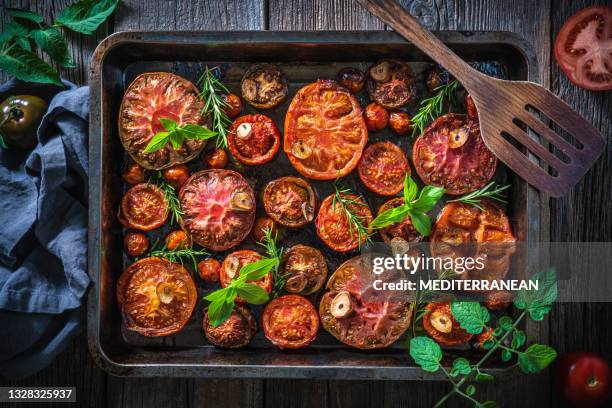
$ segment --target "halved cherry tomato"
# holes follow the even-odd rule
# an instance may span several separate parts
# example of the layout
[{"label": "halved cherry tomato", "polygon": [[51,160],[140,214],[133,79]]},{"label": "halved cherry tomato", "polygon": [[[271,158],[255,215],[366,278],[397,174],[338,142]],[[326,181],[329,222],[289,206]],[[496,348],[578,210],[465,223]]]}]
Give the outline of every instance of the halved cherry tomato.
[{"label": "halved cherry tomato", "polygon": [[179,264],[173,263],[165,259],[152,257],[139,260],[128,267],[119,278],[117,284],[117,299],[122,311],[124,323],[128,329],[149,337],[166,336],[176,333],[186,325],[192,315],[197,299],[197,292],[195,284],[188,270]]},{"label": "halved cherry tomato", "polygon": [[465,331],[454,318],[451,311],[450,303],[446,302],[439,302],[435,303],[430,303],[424,308],[427,312],[422,319],[423,327],[429,336],[441,345],[446,346],[454,346],[464,344],[471,339],[473,335]]},{"label": "halved cherry tomato", "polygon": [[163,191],[158,187],[152,184],[146,183],[142,183],[134,186],[127,191],[121,200],[118,218],[121,223],[127,228],[138,229],[144,231],[152,230],[159,227],[164,224],[168,216],[167,207],[168,204]]},{"label": "halved cherry tomato", "polygon": [[299,244],[292,247],[284,253],[279,268],[280,275],[285,277],[285,282],[284,289],[291,294],[297,294],[305,296],[310,295],[318,291],[326,281],[328,273],[327,265],[323,256],[320,251],[315,248],[308,246]]},{"label": "halved cherry tomato", "polygon": [[595,353],[581,351],[577,351],[562,357],[556,366],[555,373],[555,385],[557,389],[567,401],[571,402],[574,406],[582,408],[592,408],[608,406],[604,404],[609,400],[612,393],[612,374],[609,363]]},{"label": "halved cherry tomato", "polygon": [[[253,263],[262,259],[264,257],[255,251],[249,250],[238,250],[227,255],[222,264],[220,272],[220,282],[222,287],[227,287],[230,283],[233,280],[240,276],[240,269],[244,266]],[[270,293],[272,289],[272,273],[270,272],[258,281],[249,282],[259,286]],[[239,296],[235,298],[237,303],[245,303]]]},{"label": "halved cherry tomato", "polygon": [[342,86],[346,88],[352,93],[356,93],[360,92],[363,88],[365,84],[366,77],[364,73],[360,70],[356,68],[349,67],[345,67],[340,70],[337,75],[338,79],[338,83]]},{"label": "halved cherry tomato", "polygon": [[358,165],[358,173],[361,180],[367,188],[376,193],[381,195],[392,196],[402,191],[405,175],[410,175],[410,169],[407,158],[401,149],[394,144],[388,141],[381,141],[373,144],[367,147]]},{"label": "halved cherry tomato", "polygon": [[582,9],[568,19],[559,32],[556,38],[554,52],[556,61],[572,83],[584,89],[595,91],[612,90],[612,6],[599,5]]},{"label": "halved cherry tomato", "polygon": [[332,180],[346,175],[356,167],[368,137],[368,133],[359,103],[349,91],[330,80],[319,80],[300,89],[292,100],[285,118],[284,150],[293,166],[305,177],[318,180]]},{"label": "halved cherry tomato", "polygon": [[412,130],[412,124],[410,115],[404,112],[396,112],[391,112],[389,119],[389,126],[397,135],[404,136],[409,134]]},{"label": "halved cherry tomato", "polygon": [[315,338],[319,327],[319,318],[316,310],[310,301],[303,297],[296,295],[286,295],[274,299],[266,305],[262,318],[265,336],[275,345],[280,348],[296,349],[305,347],[311,343]]},{"label": "halved cherry tomato", "polygon": [[[395,238],[401,238],[407,242],[419,242],[424,238],[414,227],[410,218],[407,216],[403,221],[389,226],[382,229],[379,232],[384,242],[389,243]],[[400,206],[404,204],[404,200],[401,196],[397,198],[394,198],[384,203],[379,209],[378,214],[379,215],[383,212]]]},{"label": "halved cherry tomato", "polygon": [[122,175],[123,180],[127,183],[133,185],[146,182],[144,169],[139,164],[135,163],[131,163],[126,169]]},{"label": "halved cherry tomato", "polygon": [[179,190],[180,188],[185,182],[189,177],[189,170],[187,166],[182,164],[168,168],[164,169],[162,173],[164,177],[168,182],[175,190]]},{"label": "halved cherry tomato", "polygon": [[269,216],[277,222],[282,225],[294,228],[300,227],[313,220],[316,207],[316,196],[313,188],[307,181],[297,177],[293,177],[289,176],[280,178],[269,182],[264,189],[263,196],[264,209]]},{"label": "halved cherry tomato", "polygon": [[[332,194],[323,200],[320,207],[319,212],[315,220],[317,234],[325,244],[334,250],[340,252],[348,252],[358,248],[360,244],[358,232],[354,226],[350,225],[348,220],[340,204],[336,202],[334,208],[334,195]],[[348,204],[349,210],[355,215],[361,218],[361,222],[366,229],[373,218],[370,210],[368,206],[361,197],[352,194],[342,195],[347,201],[351,201],[354,203]],[[361,235],[361,243],[365,243],[366,237]]]},{"label": "halved cherry tomato", "polygon": [[241,162],[248,165],[257,165],[266,163],[273,159],[277,152],[280,146],[280,133],[271,119],[264,115],[257,114],[241,116],[232,123],[228,129],[228,136],[229,150],[234,157]]},{"label": "halved cherry tomato", "polygon": [[407,104],[416,96],[416,78],[412,70],[408,64],[402,62],[391,60],[384,60],[370,67],[368,71],[367,88],[370,98],[387,109],[395,109]]},{"label": "halved cherry tomato", "polygon": [[209,282],[215,282],[219,281],[220,277],[221,263],[216,259],[212,258],[208,258],[199,262],[197,265],[199,275],[202,280]]},{"label": "halved cherry tomato", "polygon": [[131,232],[126,234],[124,238],[124,244],[125,250],[127,254],[134,257],[139,256],[143,254],[147,251],[149,245],[149,241],[145,234]]},{"label": "halved cherry tomato", "polygon": [[257,323],[255,318],[249,308],[245,305],[235,305],[229,318],[217,327],[211,327],[208,317],[208,311],[206,311],[203,322],[203,327],[204,333],[209,342],[218,347],[233,349],[243,347],[249,344],[257,331]]}]

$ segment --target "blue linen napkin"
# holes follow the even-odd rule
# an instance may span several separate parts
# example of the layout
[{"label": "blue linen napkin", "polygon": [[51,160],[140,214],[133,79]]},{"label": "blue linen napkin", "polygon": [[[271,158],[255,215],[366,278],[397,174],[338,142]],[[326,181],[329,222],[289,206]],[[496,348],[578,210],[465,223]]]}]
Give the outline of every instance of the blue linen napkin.
[{"label": "blue linen napkin", "polygon": [[24,94],[38,95],[49,102],[49,108],[38,130],[38,144],[31,153],[13,149],[0,150],[0,324],[4,334],[0,338],[0,375],[11,378],[19,378],[32,374],[50,363],[79,331],[83,313],[79,308],[89,282],[87,271],[87,198],[89,89],[65,81],[65,90],[55,86],[23,83],[13,80],[0,86],[0,102],[11,95]]}]

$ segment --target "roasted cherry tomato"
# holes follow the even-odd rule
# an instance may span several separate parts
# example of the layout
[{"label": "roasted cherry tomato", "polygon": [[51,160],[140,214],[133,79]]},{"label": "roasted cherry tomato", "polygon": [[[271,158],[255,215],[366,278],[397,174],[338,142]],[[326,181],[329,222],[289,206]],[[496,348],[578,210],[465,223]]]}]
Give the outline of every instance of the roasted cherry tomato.
[{"label": "roasted cherry tomato", "polygon": [[192,244],[190,239],[184,231],[180,230],[171,231],[167,236],[165,240],[166,248],[171,251],[182,249],[191,248]]},{"label": "roasted cherry tomato", "polygon": [[571,403],[576,407],[583,408],[592,408],[610,406],[605,403],[609,400],[612,393],[612,376],[610,365],[601,357],[594,353],[581,351],[577,351],[564,356],[557,362],[555,370],[555,386],[564,399]]},{"label": "roasted cherry tomato", "polygon": [[212,258],[208,258],[199,262],[197,265],[198,269],[198,273],[201,279],[207,282],[216,282],[220,280],[220,275],[221,263],[216,259]]},{"label": "roasted cherry tomato", "polygon": [[149,241],[145,234],[131,232],[126,234],[124,238],[124,247],[127,254],[134,257],[139,256],[145,253],[149,246]]},{"label": "roasted cherry tomato", "polygon": [[389,116],[389,126],[397,135],[404,136],[410,134],[412,130],[412,124],[410,115],[404,112],[399,112],[395,111],[397,112],[392,112]]},{"label": "roasted cherry tomato", "polygon": [[422,321],[423,327],[427,334],[442,346],[454,346],[466,343],[474,336],[463,329],[453,316],[450,307],[450,303],[446,302],[438,302],[436,303],[429,303],[425,308],[427,313],[423,316]]},{"label": "roasted cherry tomato", "polygon": [[408,64],[401,62],[389,60],[384,60],[370,67],[368,71],[367,88],[370,98],[387,109],[395,109],[407,104],[416,96],[416,78],[412,70]]},{"label": "roasted cherry tomato", "polygon": [[233,119],[239,116],[242,110],[243,106],[240,97],[234,94],[230,93],[231,94],[224,95],[224,99],[228,106],[224,107],[223,110],[229,118]]},{"label": "roasted cherry tomato", "polygon": [[612,90],[612,46],[610,40],[612,33],[612,6],[599,5],[586,8],[579,11],[575,14],[564,24],[556,38],[554,52],[556,61],[569,79],[576,85],[587,90],[598,91]]},{"label": "roasted cherry tomato", "polygon": [[316,310],[310,301],[303,297],[296,295],[285,295],[274,299],[266,305],[262,318],[264,331],[265,335],[273,344],[282,349],[297,349],[305,347],[311,343],[315,338],[319,327],[319,318]]},{"label": "roasted cherry tomato", "polygon": [[193,241],[206,248],[217,251],[226,250],[240,243],[250,232],[255,219],[255,197],[252,189],[243,177],[239,173],[229,170],[213,169],[196,172],[187,180],[181,189],[179,195],[180,204],[184,213],[180,221],[182,227],[190,236]]},{"label": "roasted cherry tomato", "polygon": [[327,292],[322,297],[319,308],[320,317],[323,327],[338,340],[352,347],[363,349],[375,349],[387,347],[396,341],[410,326],[412,314],[412,304],[408,301],[395,301],[391,299],[372,300],[374,290],[373,283],[376,278],[373,274],[367,275],[362,267],[370,261],[362,260],[361,255],[345,261],[332,275],[326,285]]},{"label": "roasted cherry tomato", "polygon": [[481,137],[479,125],[477,121],[466,120],[465,115],[450,113],[440,117],[433,122],[415,142],[413,146],[413,162],[416,170],[423,183],[443,187],[447,194],[460,195],[474,191],[484,186],[491,178],[495,172],[497,164],[497,159],[487,147]]},{"label": "roasted cherry tomato", "polygon": [[320,251],[312,247],[299,244],[292,247],[284,253],[279,268],[280,275],[285,277],[285,281],[284,290],[291,294],[297,294],[305,296],[310,295],[318,291],[326,281],[328,273],[327,265],[323,256]]},{"label": "roasted cherry tomato", "polygon": [[330,80],[319,80],[300,89],[292,101],[285,117],[284,150],[293,166],[305,177],[318,180],[331,180],[345,176],[356,167],[368,138],[367,128],[358,101],[349,91]]},{"label": "roasted cherry tomato", "polygon": [[311,185],[307,181],[297,177],[293,177],[289,176],[280,178],[272,181],[267,184],[264,190],[263,195],[264,209],[269,216],[278,223],[285,226],[295,228],[303,226],[307,223],[313,221],[316,207],[316,195]]},{"label": "roasted cherry tomato", "polygon": [[139,164],[135,163],[131,163],[127,168],[122,175],[123,180],[127,183],[133,185],[146,182],[145,172],[143,168]]},{"label": "roasted cherry tomato", "polygon": [[279,105],[286,98],[288,91],[287,82],[282,72],[275,66],[270,64],[261,63],[255,64],[249,68],[242,78],[241,85],[242,97],[251,105],[259,109],[270,109]]},{"label": "roasted cherry tomato", "polygon": [[142,183],[134,186],[127,191],[121,200],[118,218],[121,223],[127,228],[131,228],[146,231],[152,230],[159,227],[164,224],[168,215],[167,208],[168,204],[163,191],[158,187],[152,184],[146,183]]},{"label": "roasted cherry tomato", "polygon": [[[324,199],[320,207],[319,212],[315,220],[317,234],[325,244],[334,250],[340,252],[348,252],[357,249],[360,244],[360,238],[358,232],[355,227],[351,226],[339,202],[334,206],[334,196],[333,194]],[[360,196],[349,194],[351,195],[342,195],[348,201],[353,201],[348,206],[350,211],[355,215],[361,218],[361,223],[367,228],[373,218],[370,209]],[[361,235],[361,245],[365,242],[367,236]]]},{"label": "roasted cherry tomato", "polygon": [[180,188],[185,182],[189,177],[189,170],[187,166],[183,164],[181,164],[163,170],[163,176],[168,182],[175,190],[179,190]]},{"label": "roasted cherry tomato", "polygon": [[355,68],[350,67],[346,67],[341,69],[338,73],[338,83],[342,86],[346,88],[352,93],[356,93],[360,92],[363,88],[365,84],[366,77],[364,73],[360,70]]},{"label": "roasted cherry tomato", "polygon": [[[240,271],[242,267],[260,260],[263,258],[259,253],[251,250],[239,250],[231,253],[225,258],[222,264],[220,272],[220,282],[222,287],[227,287],[232,280],[240,276]],[[266,292],[270,293],[272,289],[272,273],[270,272],[259,280],[250,282],[263,288]],[[235,298],[237,303],[245,303],[239,296]]]},{"label": "roasted cherry tomato", "polygon": [[512,303],[514,296],[512,293],[505,291],[493,291],[485,295],[485,299],[484,304],[489,310],[503,310],[508,308]]},{"label": "roasted cherry tomato", "polygon": [[224,149],[217,148],[206,153],[205,158],[205,162],[210,168],[215,169],[222,169],[226,167],[228,163],[228,156]]},{"label": "roasted cherry tomato", "polygon": [[367,188],[376,193],[381,195],[392,196],[402,191],[404,180],[406,175],[410,175],[410,168],[406,156],[400,148],[394,144],[388,141],[382,141],[373,144],[367,147],[358,165],[358,173],[361,180]]},{"label": "roasted cherry tomato", "polygon": [[271,230],[272,237],[276,236],[277,230],[275,223],[271,218],[267,217],[260,217],[256,219],[256,220],[251,233],[256,241],[261,242],[263,241],[265,236],[265,232],[267,229]]},{"label": "roasted cherry tomato", "polygon": [[373,131],[378,131],[383,129],[387,126],[389,119],[389,114],[387,110],[383,107],[375,102],[372,102],[366,106],[364,113],[364,117],[368,130]]},{"label": "roasted cherry tomato", "polygon": [[257,114],[255,115],[247,115],[240,117],[233,122],[228,129],[228,136],[229,150],[234,157],[241,162],[248,165],[258,165],[266,163],[273,159],[277,152],[280,146],[280,133],[271,119],[264,115]]},{"label": "roasted cherry tomato", "polygon": [[[384,242],[389,243],[395,238],[400,238],[409,243],[412,242],[420,242],[424,237],[416,230],[412,224],[411,218],[407,216],[402,222],[396,223],[379,230],[379,232]],[[404,200],[402,196],[397,198],[394,198],[384,203],[380,208],[378,212],[378,215],[385,211],[404,205]]]},{"label": "roasted cherry tomato", "polygon": [[165,336],[173,334],[182,329],[189,320],[195,307],[197,299],[197,292],[195,284],[188,270],[179,264],[173,263],[165,259],[151,257],[139,260],[128,267],[119,278],[117,284],[117,299],[122,311],[124,323],[128,329],[149,337]]},{"label": "roasted cherry tomato", "polygon": [[217,327],[212,327],[208,318],[208,311],[206,311],[203,322],[203,327],[204,333],[208,341],[217,347],[233,349],[243,347],[249,344],[257,331],[257,323],[255,318],[249,308],[245,305],[235,305],[229,318]]},{"label": "roasted cherry tomato", "polygon": [[179,125],[191,124],[204,125],[204,119],[201,114],[203,103],[199,97],[199,90],[193,83],[175,74],[163,72],[153,72],[140,74],[129,86],[124,95],[119,112],[119,136],[126,151],[132,158],[136,162],[146,169],[159,170],[189,161],[195,157],[202,151],[206,144],[205,140],[186,139],[179,149],[174,149],[170,143],[164,148],[158,151],[150,153],[145,153],[145,149],[150,141],[156,134],[165,130],[159,119],[171,119]]},{"label": "roasted cherry tomato", "polygon": [[25,149],[31,149],[37,144],[37,130],[48,107],[47,103],[39,97],[31,95],[17,95],[5,99],[0,106],[0,136],[6,143],[9,146]]}]

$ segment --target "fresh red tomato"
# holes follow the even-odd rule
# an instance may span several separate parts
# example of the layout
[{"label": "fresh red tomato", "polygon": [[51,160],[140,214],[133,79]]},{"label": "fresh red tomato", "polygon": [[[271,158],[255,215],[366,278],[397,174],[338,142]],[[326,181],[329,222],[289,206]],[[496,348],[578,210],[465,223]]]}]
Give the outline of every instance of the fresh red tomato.
[{"label": "fresh red tomato", "polygon": [[296,349],[305,347],[315,339],[319,325],[319,317],[316,310],[310,301],[305,298],[298,295],[288,295],[276,298],[267,304],[262,317],[265,336],[275,345],[280,348]]},{"label": "fresh red tomato", "polygon": [[584,89],[596,91],[612,90],[612,7],[601,5],[582,9],[575,14],[564,24],[556,38],[554,51],[556,61],[572,83]]},{"label": "fresh red tomato", "polygon": [[575,406],[581,408],[588,408],[603,407],[605,403],[609,400],[612,390],[612,376],[610,366],[606,361],[596,354],[590,352],[578,351],[566,355],[561,358],[557,364],[555,376],[555,385],[564,398]]},{"label": "fresh red tomato", "polygon": [[277,152],[280,146],[280,133],[271,119],[264,115],[256,114],[242,116],[236,119],[230,126],[228,130],[228,138],[229,150],[234,157],[241,162],[247,165],[257,165],[266,163],[273,159]]}]

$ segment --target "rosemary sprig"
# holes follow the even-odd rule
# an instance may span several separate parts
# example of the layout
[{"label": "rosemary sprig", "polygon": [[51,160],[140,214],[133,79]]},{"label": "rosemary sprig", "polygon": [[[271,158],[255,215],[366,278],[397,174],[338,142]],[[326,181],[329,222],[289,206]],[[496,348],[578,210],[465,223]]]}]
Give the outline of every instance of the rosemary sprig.
[{"label": "rosemary sprig", "polygon": [[220,82],[215,73],[220,69],[217,67],[210,68],[207,66],[197,82],[201,90],[199,97],[205,104],[201,112],[202,116],[206,116],[210,115],[212,120],[212,130],[217,133],[216,146],[219,148],[228,148],[227,132],[227,128],[231,121],[223,109],[229,105],[224,98],[222,94],[229,94],[227,87]]},{"label": "rosemary sprig", "polygon": [[[334,182],[334,193],[332,201],[332,208],[335,212],[338,205],[349,225],[349,233],[352,238],[355,230],[357,232],[358,244],[358,248],[361,249],[362,241],[365,241],[367,245],[372,242],[369,228],[364,223],[366,217],[356,214],[352,208],[355,206],[367,206],[360,195],[356,194],[349,189],[343,186],[337,178]],[[349,195],[357,196],[354,198],[348,198]],[[342,218],[339,218],[338,223],[340,223]]]},{"label": "rosemary sprig", "polygon": [[473,192],[467,194],[457,199],[449,200],[449,202],[460,202],[464,203],[469,204],[482,210],[482,208],[480,205],[481,199],[486,198],[494,200],[503,203],[507,203],[505,196],[501,194],[504,190],[508,189],[511,185],[507,185],[503,186],[497,185],[493,182],[489,182],[489,183],[480,189]]},{"label": "rosemary sprig", "polygon": [[147,182],[154,184],[162,190],[164,194],[164,197],[167,203],[167,205],[164,216],[167,216],[170,211],[170,220],[172,224],[178,223],[181,219],[185,212],[181,209],[180,202],[177,196],[176,191],[172,186],[163,179],[162,171],[158,171],[156,174],[155,180],[150,180]]},{"label": "rosemary sprig", "polygon": [[418,112],[412,117],[413,129],[413,137],[423,132],[428,122],[440,116],[443,112],[445,102],[452,102],[455,96],[455,92],[460,85],[460,84],[457,80],[453,80],[445,84],[438,86],[435,90],[436,94],[429,98],[422,100]]},{"label": "rosemary sprig", "polygon": [[191,260],[194,270],[197,271],[197,264],[198,262],[196,257],[205,257],[210,255],[206,250],[195,250],[192,245],[188,248],[184,248],[180,246],[173,250],[169,250],[165,244],[160,249],[155,249],[158,245],[157,240],[148,254],[148,256],[168,259],[170,262],[182,264],[183,266],[185,258]]},{"label": "rosemary sprig", "polygon": [[279,267],[284,250],[284,248],[277,246],[277,233],[272,234],[272,228],[267,228],[263,229],[264,237],[258,244],[265,248],[268,259],[277,259],[278,261],[272,269],[272,277],[273,287],[271,295],[272,298],[276,298],[284,286],[287,278],[285,274],[280,274]]}]

